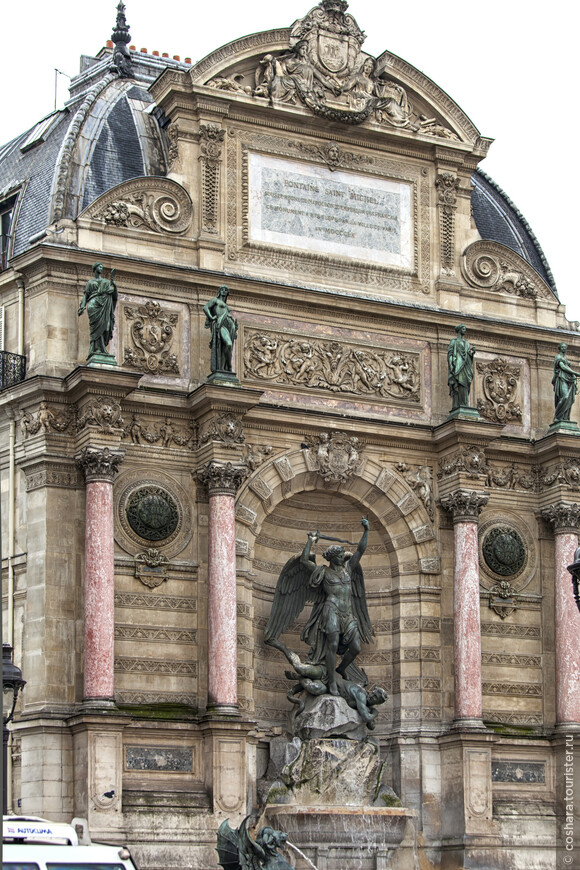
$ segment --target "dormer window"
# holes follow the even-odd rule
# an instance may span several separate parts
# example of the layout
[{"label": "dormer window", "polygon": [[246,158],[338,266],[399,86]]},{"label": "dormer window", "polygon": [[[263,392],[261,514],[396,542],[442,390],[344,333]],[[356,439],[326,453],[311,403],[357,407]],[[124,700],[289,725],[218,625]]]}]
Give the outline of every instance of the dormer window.
[{"label": "dormer window", "polygon": [[61,114],[61,110],[56,110],[36,124],[32,129],[25,140],[20,147],[21,152],[27,151],[44,141],[47,137],[55,123]]},{"label": "dormer window", "polygon": [[16,199],[13,198],[0,204],[0,272],[7,268],[9,258],[11,251],[11,230],[12,220]]}]

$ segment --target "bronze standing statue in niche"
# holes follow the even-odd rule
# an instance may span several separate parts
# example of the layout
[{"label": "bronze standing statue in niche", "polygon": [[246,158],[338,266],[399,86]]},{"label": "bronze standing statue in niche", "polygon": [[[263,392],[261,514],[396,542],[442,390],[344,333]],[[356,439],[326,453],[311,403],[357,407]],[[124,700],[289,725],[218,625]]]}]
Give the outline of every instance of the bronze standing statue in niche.
[{"label": "bronze standing statue in niche", "polygon": [[[285,565],[278,580],[270,617],[265,633],[265,642],[282,651],[294,666],[293,653],[278,639],[292,624],[308,601],[313,602],[313,609],[300,638],[310,645],[307,666],[317,666],[315,680],[322,680],[322,689],[309,692],[313,694],[329,693],[336,696],[342,694],[338,684],[350,680],[362,685],[367,684],[366,675],[354,663],[361,649],[361,643],[369,643],[374,633],[371,625],[366,602],[363,574],[359,563],[367,547],[369,531],[368,519],[362,518],[364,532],[354,554],[345,551],[343,546],[331,545],[322,556],[330,563],[326,566],[317,566],[310,549],[321,538],[329,540],[328,536],[315,532],[309,533],[307,542],[301,555],[292,557]],[[303,689],[310,691],[309,684],[303,683]],[[337,668],[337,655],[343,656]],[[307,678],[312,675],[302,674],[297,670],[298,675]]]},{"label": "bronze standing statue in niche", "polygon": [[455,327],[456,336],[449,344],[447,357],[448,363],[448,378],[449,392],[452,399],[452,412],[460,409],[469,407],[469,394],[474,375],[474,368],[473,361],[475,350],[465,337],[466,329],[464,323]]},{"label": "bronze standing statue in niche", "polygon": [[563,342],[558,346],[559,351],[554,360],[554,371],[552,381],[554,389],[555,411],[553,423],[566,422],[570,422],[570,416],[577,390],[577,378],[580,377],[580,373],[576,373],[571,367],[566,357],[567,344]]},{"label": "bronze standing statue in niche", "polygon": [[118,296],[117,286],[115,282],[115,269],[111,269],[111,278],[107,279],[103,277],[103,264],[99,262],[93,265],[93,278],[87,282],[84,293],[78,312],[79,317],[86,310],[89,318],[90,338],[90,345],[87,361],[99,361],[116,365],[114,357],[107,352],[107,346],[112,338],[115,321],[115,312]]},{"label": "bronze standing statue in niche", "polygon": [[238,328],[237,320],[233,318],[227,302],[229,291],[228,286],[222,285],[219,289],[216,297],[214,297],[204,306],[203,310],[206,316],[205,328],[211,330],[210,346],[211,350],[211,359],[210,368],[212,373],[225,372],[233,373],[232,364],[233,345],[237,336]]}]

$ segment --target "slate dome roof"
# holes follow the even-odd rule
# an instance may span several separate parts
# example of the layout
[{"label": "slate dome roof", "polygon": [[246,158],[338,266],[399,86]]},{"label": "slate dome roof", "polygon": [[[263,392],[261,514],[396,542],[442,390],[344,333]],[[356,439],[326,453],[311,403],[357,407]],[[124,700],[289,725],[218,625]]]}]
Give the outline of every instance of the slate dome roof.
[{"label": "slate dome roof", "polygon": [[[71,82],[71,96],[65,108],[49,115],[32,128],[0,148],[0,203],[14,197],[16,205],[12,221],[13,242],[11,256],[18,255],[43,236],[50,225],[62,218],[75,218],[98,197],[116,185],[139,176],[164,176],[168,173],[166,120],[161,110],[156,107],[147,87],[168,67],[184,70],[192,67],[175,59],[131,52],[131,77],[119,76],[110,42],[96,57],[81,57],[81,72]],[[477,229],[482,239],[501,243],[517,253],[531,265],[557,296],[554,278],[539,243],[526,220],[502,189],[484,172],[478,169],[473,175],[472,212]]]}]

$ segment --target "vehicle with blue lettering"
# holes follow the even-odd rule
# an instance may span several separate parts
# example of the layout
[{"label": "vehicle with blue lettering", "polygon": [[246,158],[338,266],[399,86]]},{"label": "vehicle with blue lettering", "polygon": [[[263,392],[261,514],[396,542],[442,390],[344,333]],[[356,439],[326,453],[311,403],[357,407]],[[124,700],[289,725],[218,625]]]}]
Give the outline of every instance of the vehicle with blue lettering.
[{"label": "vehicle with blue lettering", "polygon": [[92,842],[88,830],[88,825],[85,819],[73,819],[71,824],[55,823],[41,818],[33,817],[3,816],[3,829],[2,870],[137,870],[129,851],[125,846],[106,845]]}]

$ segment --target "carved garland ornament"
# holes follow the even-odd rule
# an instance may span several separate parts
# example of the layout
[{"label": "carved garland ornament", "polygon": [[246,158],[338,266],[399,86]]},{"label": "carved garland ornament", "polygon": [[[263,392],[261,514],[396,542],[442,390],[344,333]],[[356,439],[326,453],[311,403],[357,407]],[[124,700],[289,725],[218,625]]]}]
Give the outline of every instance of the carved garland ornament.
[{"label": "carved garland ornament", "polygon": [[121,437],[125,439],[130,438],[133,444],[140,445],[144,443],[150,445],[156,445],[164,448],[175,447],[195,450],[197,446],[197,431],[194,423],[185,429],[176,427],[169,417],[164,418],[163,420],[151,425],[145,425],[144,418],[140,418],[133,413],[131,419],[124,428]]},{"label": "carved garland ornament", "polygon": [[193,205],[188,193],[183,187],[170,179],[146,176],[120,184],[100,197],[82,213],[82,217],[101,221],[111,226],[144,229],[159,233],[183,234],[190,226],[193,215]]},{"label": "carved garland ornament", "polygon": [[419,370],[419,354],[375,348],[350,346],[339,342],[303,337],[286,337],[279,334],[249,331],[245,334],[243,358],[244,362],[244,377],[279,384],[289,384],[338,392],[345,392],[413,402],[418,403],[421,397],[421,380]]},{"label": "carved garland ornament", "polygon": [[162,309],[159,303],[150,300],[144,305],[124,308],[124,316],[130,323],[130,334],[133,344],[131,348],[125,347],[123,365],[148,374],[180,374],[177,356],[171,352],[179,317],[177,313]]}]

